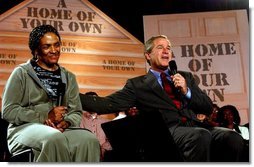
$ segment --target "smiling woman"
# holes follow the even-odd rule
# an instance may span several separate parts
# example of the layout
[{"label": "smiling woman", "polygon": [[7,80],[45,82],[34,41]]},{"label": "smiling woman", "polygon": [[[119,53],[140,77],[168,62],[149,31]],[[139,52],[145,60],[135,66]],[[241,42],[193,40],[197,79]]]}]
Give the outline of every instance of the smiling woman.
[{"label": "smiling woman", "polygon": [[[14,69],[7,82],[5,88],[3,95],[2,117],[10,124],[8,128],[9,132],[7,137],[8,141],[8,147],[11,154],[16,155],[25,150],[31,148],[33,151],[34,157],[33,161],[38,162],[98,162],[100,159],[100,147],[99,142],[91,132],[84,129],[80,129],[79,123],[81,120],[82,110],[79,95],[79,90],[75,75],[58,64],[60,53],[61,39],[57,30],[50,25],[42,25],[33,29],[29,36],[29,45],[33,58]],[[15,93],[19,91],[19,96]]]},{"label": "smiling woman", "polygon": [[37,59],[37,64],[43,68],[50,71],[54,71],[58,69],[58,68],[57,64],[60,56],[60,41],[58,37],[58,36],[53,33],[46,33],[40,40],[40,45],[39,49],[35,51],[35,55],[37,55],[38,61]]}]

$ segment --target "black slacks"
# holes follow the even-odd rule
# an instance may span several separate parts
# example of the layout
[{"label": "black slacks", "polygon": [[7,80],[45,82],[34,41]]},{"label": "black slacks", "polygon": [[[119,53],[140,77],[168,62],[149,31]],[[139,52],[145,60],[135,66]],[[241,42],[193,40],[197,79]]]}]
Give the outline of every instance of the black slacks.
[{"label": "black slacks", "polygon": [[241,156],[243,153],[244,145],[244,141],[242,137],[236,132],[232,130],[226,128],[218,127],[206,128],[198,127],[194,127],[176,126],[169,129],[175,142],[179,149],[182,153],[184,157],[185,161],[196,162],[210,162],[208,161],[217,162],[235,162],[240,161]]}]

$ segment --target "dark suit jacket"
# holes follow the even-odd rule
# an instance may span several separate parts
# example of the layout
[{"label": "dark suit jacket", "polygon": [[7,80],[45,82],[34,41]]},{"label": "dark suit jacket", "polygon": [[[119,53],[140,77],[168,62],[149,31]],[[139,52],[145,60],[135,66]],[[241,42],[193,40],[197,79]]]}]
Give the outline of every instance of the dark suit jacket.
[{"label": "dark suit jacket", "polygon": [[173,102],[168,96],[163,89],[159,84],[154,75],[149,71],[146,75],[133,78],[128,80],[125,86],[120,90],[108,96],[104,97],[100,97],[88,96],[80,94],[83,110],[92,111],[101,114],[112,113],[127,110],[131,107],[136,106],[138,110],[142,112],[146,112],[159,111],[168,127],[177,124],[181,120],[182,116],[192,119],[196,120],[196,113],[202,113],[208,115],[212,112],[212,102],[208,96],[196,85],[192,74],[188,72],[178,71],[186,80],[188,88],[191,90],[191,98],[192,99],[188,100],[183,97],[182,100],[184,107],[180,110],[177,109]]}]

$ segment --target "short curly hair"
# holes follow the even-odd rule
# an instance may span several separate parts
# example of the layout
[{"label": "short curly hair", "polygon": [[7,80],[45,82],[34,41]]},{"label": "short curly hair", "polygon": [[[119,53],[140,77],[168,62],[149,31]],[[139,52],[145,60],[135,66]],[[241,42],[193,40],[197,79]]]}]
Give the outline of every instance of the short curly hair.
[{"label": "short curly hair", "polygon": [[235,106],[231,105],[224,105],[226,106],[222,106],[218,111],[217,117],[217,121],[221,123],[224,123],[224,111],[227,110],[231,111],[231,112],[233,115],[234,122],[236,125],[240,125],[241,119],[239,113],[239,112]]},{"label": "short curly hair", "polygon": [[31,32],[29,36],[29,47],[33,56],[34,59],[36,57],[35,52],[35,51],[39,46],[40,40],[46,33],[51,32],[57,35],[61,43],[61,38],[58,32],[53,26],[49,25],[42,25],[35,27]]}]

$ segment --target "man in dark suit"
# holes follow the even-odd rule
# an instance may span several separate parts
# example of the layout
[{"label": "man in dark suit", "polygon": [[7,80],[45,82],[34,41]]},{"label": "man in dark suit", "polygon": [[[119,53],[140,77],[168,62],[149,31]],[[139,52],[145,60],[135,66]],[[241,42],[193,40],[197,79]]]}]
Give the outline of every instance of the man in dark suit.
[{"label": "man in dark suit", "polygon": [[[242,137],[233,131],[226,129],[214,127],[208,127],[204,125],[196,118],[196,114],[202,114],[209,115],[212,111],[212,103],[209,97],[197,86],[191,73],[187,72],[179,71],[178,72],[170,70],[168,67],[173,55],[171,48],[171,43],[166,36],[161,35],[150,38],[145,44],[145,58],[151,67],[146,75],[133,78],[128,80],[125,86],[120,90],[106,97],[91,97],[80,94],[83,110],[93,111],[102,114],[127,110],[131,107],[136,106],[140,113],[150,113],[155,111],[160,112],[166,125],[179,149],[183,156],[185,161],[201,162],[212,161],[224,161],[229,162],[238,161],[243,148],[243,141]],[[170,89],[172,93],[166,94],[165,88],[169,82],[171,85]],[[166,76],[167,81],[163,82],[162,73]],[[152,130],[150,135],[153,135]]]}]

